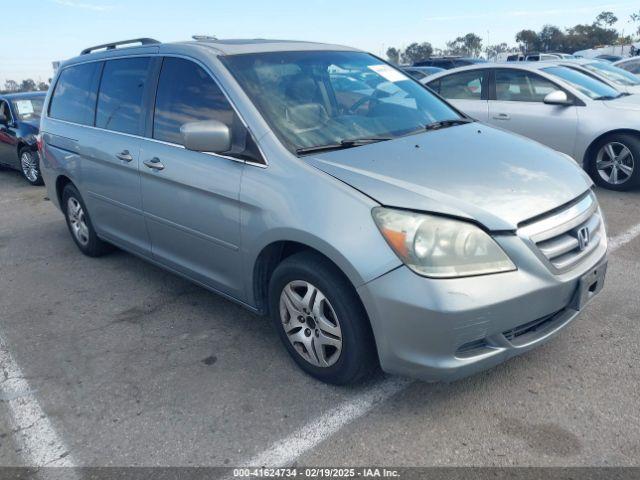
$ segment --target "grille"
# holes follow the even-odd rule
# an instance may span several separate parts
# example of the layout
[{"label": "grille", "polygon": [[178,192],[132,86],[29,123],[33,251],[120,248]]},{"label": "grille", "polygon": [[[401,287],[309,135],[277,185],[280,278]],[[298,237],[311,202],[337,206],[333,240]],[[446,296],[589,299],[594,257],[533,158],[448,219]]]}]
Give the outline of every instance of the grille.
[{"label": "grille", "polygon": [[519,235],[530,240],[535,248],[557,272],[564,272],[576,266],[598,248],[606,237],[603,219],[594,195],[590,193],[584,198],[560,211],[552,213],[527,224],[518,230]]},{"label": "grille", "polygon": [[517,338],[530,333],[535,333],[544,328],[555,321],[560,312],[556,312],[556,313],[548,315],[539,319],[520,325],[503,333],[503,334],[507,340],[512,341]]}]

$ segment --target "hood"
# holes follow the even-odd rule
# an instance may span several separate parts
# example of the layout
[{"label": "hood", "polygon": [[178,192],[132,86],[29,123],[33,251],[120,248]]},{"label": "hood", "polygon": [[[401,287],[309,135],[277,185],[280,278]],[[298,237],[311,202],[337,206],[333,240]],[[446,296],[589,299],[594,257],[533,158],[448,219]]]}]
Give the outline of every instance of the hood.
[{"label": "hood", "polygon": [[636,111],[640,111],[640,93],[632,93],[631,95],[627,95],[613,100],[602,101],[602,103],[605,107],[613,109],[627,110]]},{"label": "hood", "polygon": [[349,149],[324,153],[306,157],[315,167],[350,185],[386,206],[430,212],[435,212],[478,221],[490,230],[514,230],[519,223],[571,201],[591,187],[591,179],[568,157],[530,140],[477,123],[471,123]]}]

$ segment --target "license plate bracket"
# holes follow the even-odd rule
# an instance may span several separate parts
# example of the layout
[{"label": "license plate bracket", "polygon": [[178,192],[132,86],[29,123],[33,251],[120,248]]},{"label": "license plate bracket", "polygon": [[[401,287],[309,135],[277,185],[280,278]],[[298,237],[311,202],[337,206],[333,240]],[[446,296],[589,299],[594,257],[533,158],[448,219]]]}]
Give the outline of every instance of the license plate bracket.
[{"label": "license plate bracket", "polygon": [[601,291],[604,286],[608,262],[604,261],[581,277],[578,284],[572,307],[576,310],[580,311]]}]

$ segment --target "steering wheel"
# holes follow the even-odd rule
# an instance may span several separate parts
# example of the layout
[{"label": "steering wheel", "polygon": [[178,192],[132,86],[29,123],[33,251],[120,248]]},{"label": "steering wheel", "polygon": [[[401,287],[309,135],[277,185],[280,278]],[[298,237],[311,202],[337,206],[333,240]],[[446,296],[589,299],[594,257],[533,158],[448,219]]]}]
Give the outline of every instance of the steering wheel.
[{"label": "steering wheel", "polygon": [[382,91],[376,88],[370,96],[364,96],[358,100],[349,107],[347,109],[347,113],[354,115],[361,106],[368,102],[378,102],[380,97],[381,92]]}]

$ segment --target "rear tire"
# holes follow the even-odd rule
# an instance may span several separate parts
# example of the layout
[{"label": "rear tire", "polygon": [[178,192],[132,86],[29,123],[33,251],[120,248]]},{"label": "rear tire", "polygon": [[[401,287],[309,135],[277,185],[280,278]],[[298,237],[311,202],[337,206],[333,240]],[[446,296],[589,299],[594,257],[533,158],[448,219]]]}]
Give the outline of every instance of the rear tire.
[{"label": "rear tire", "polygon": [[629,134],[612,134],[606,136],[595,145],[588,158],[587,171],[596,184],[607,189],[619,191],[629,190],[640,185],[640,136]]},{"label": "rear tire", "polygon": [[345,276],[330,262],[318,254],[311,252],[301,252],[285,259],[275,270],[271,278],[269,288],[269,305],[271,318],[286,349],[300,368],[310,375],[324,382],[341,385],[358,383],[371,375],[379,367],[373,336],[367,316],[354,288]]},{"label": "rear tire", "polygon": [[73,184],[69,184],[64,187],[62,198],[62,207],[66,220],[69,231],[74,241],[82,253],[90,257],[99,257],[113,250],[113,246],[103,241],[97,236],[85,204],[77,188]]},{"label": "rear tire", "polygon": [[45,184],[41,175],[39,163],[39,157],[38,152],[28,148],[22,148],[19,152],[19,157],[20,171],[27,182],[34,186],[40,186]]}]

